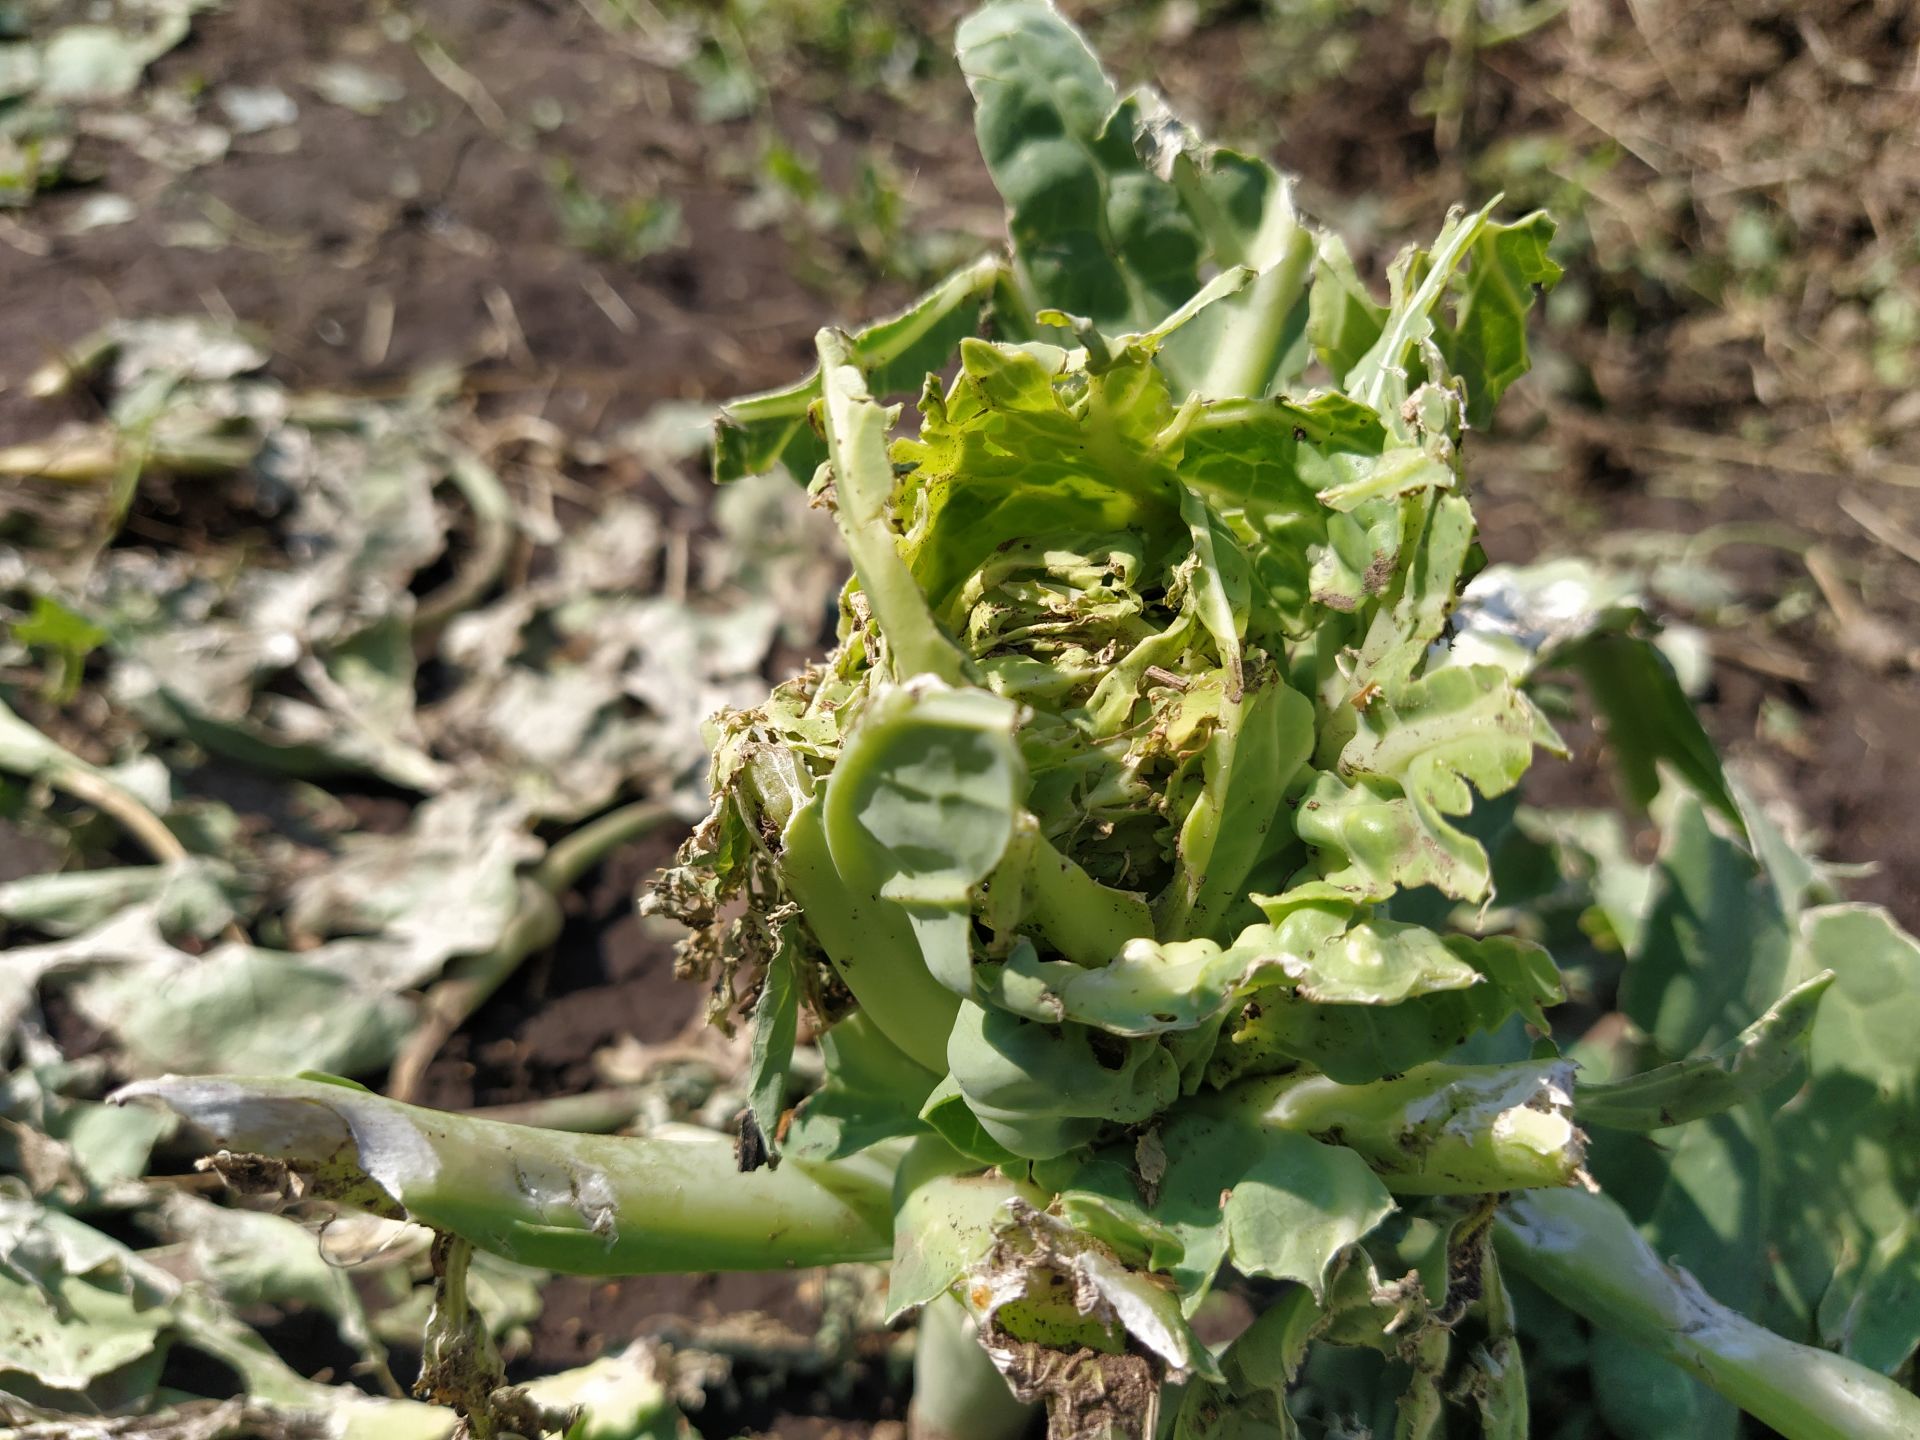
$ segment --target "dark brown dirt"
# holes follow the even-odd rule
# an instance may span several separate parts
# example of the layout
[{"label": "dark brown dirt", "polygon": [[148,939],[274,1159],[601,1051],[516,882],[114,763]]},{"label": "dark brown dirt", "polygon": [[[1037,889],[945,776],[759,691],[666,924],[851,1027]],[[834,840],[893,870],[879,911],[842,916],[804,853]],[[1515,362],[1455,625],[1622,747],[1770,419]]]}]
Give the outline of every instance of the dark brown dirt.
[{"label": "dark brown dirt", "polygon": [[697,987],[674,980],[671,942],[645,932],[633,905],[637,889],[671,854],[681,837],[678,832],[662,832],[619,850],[568,897],[563,933],[554,948],[521,968],[445,1046],[425,1077],[420,1103],[448,1109],[505,1104],[592,1089],[598,1081],[591,1064],[594,1052],[626,1035],[648,1044],[665,1042],[684,1031],[703,1003]]}]

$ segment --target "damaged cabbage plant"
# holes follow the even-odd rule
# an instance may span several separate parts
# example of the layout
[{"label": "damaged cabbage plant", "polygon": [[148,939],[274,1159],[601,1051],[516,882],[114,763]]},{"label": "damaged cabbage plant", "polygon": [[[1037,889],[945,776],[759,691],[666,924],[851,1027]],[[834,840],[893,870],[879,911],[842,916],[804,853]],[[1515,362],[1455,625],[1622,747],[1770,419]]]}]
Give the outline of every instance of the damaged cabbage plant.
[{"label": "damaged cabbage plant", "polygon": [[[166,1079],[134,1086],[201,1125],[230,1173],[272,1158],[308,1193],[403,1214],[479,1248],[558,1270],[611,1274],[888,1261],[895,1314],[922,1309],[912,1424],[924,1439],[1024,1434],[1041,1403],[1056,1439],[1563,1433],[1735,1437],[1747,1416],[1792,1440],[1920,1438],[1912,1380],[1917,1282],[1914,1027],[1920,952],[1880,911],[1838,903],[1831,880],[1728,778],[1627,589],[1590,569],[1488,570],[1478,548],[1461,447],[1528,363],[1524,323],[1536,289],[1554,282],[1548,218],[1462,213],[1394,264],[1383,304],[1265,163],[1202,144],[1149,95],[1118,96],[1075,31],[1043,2],[1003,0],[973,13],[958,37],[985,159],[1009,207],[1011,255],[966,269],[905,313],[854,336],[824,331],[809,380],[729,408],[715,450],[721,480],[783,465],[834,518],[853,564],[833,654],[755,705],[712,721],[714,810],[645,903],[688,924],[684,963],[711,985],[718,1018],[751,1013],[750,1101],[734,1146],[717,1137],[570,1138],[420,1111],[321,1080]],[[1581,689],[1606,731],[1627,803],[1664,837],[1655,863],[1635,860],[1617,816],[1520,806],[1515,786]],[[790,1073],[804,1018],[825,1057],[825,1083],[796,1097]],[[874,397],[919,388],[917,427]]]}]

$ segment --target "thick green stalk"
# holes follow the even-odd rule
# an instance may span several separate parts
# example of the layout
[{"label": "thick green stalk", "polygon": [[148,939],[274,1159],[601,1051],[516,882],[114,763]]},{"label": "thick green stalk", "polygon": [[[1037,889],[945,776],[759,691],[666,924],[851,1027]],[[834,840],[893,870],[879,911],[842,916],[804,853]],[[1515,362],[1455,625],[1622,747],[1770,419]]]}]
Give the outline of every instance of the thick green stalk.
[{"label": "thick green stalk", "polygon": [[789,1268],[885,1259],[892,1249],[891,1188],[896,1152],[883,1146],[839,1163],[789,1160],[777,1168],[739,1174],[730,1142],[705,1132],[638,1138],[562,1134],[408,1106],[349,1085],[305,1079],[167,1078],[127,1086],[114,1099],[156,1098],[212,1134],[220,1149],[234,1154],[219,1168],[238,1181],[275,1171],[248,1156],[280,1161],[304,1182],[304,1193],[406,1216],[517,1262],[570,1273],[619,1275]]},{"label": "thick green stalk", "polygon": [[1712,1300],[1687,1272],[1665,1266],[1614,1202],[1578,1189],[1520,1196],[1503,1207],[1494,1232],[1500,1258],[1573,1311],[1648,1348],[1692,1374],[1788,1440],[1920,1440],[1920,1399],[1883,1375],[1835,1354],[1785,1340]]},{"label": "thick green stalk", "polygon": [[805,914],[812,931],[861,1007],[884,1035],[913,1060],[937,1076],[947,1069],[947,1043],[961,999],[929,974],[905,911],[874,896],[861,897],[845,883],[830,853],[820,800],[816,799],[795,810],[782,835],[781,879]]},{"label": "thick green stalk", "polygon": [[927,672],[954,686],[964,683],[962,655],[951,639],[939,629],[925,598],[899,552],[888,513],[895,483],[888,448],[889,411],[871,398],[850,337],[829,328],[817,336],[823,391],[821,414],[834,482],[834,515],[848,549],[862,591],[873,610],[879,633],[884,635],[896,680]]},{"label": "thick green stalk", "polygon": [[1571,1067],[1562,1061],[1481,1067],[1427,1064],[1394,1078],[1361,1085],[1341,1085],[1320,1074],[1253,1080],[1229,1093],[1229,1104],[1258,1110],[1266,1124],[1344,1145],[1361,1154],[1394,1192],[1402,1194],[1478,1194],[1571,1184],[1584,1160],[1584,1141],[1570,1120]]}]

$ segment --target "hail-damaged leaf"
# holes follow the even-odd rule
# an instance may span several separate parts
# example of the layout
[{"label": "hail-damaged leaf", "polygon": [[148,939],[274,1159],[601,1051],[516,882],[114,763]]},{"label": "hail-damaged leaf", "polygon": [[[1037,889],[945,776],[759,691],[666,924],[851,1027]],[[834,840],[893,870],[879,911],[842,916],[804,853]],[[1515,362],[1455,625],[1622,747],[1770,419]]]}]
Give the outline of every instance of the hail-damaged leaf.
[{"label": "hail-damaged leaf", "polygon": [[1053,1440],[1098,1440],[1113,1435],[1146,1440],[1156,1432],[1162,1385],[1194,1378],[1220,1379],[1213,1357],[1189,1327],[1173,1291],[1156,1277],[1128,1266],[1110,1249],[1078,1228],[1016,1197],[1007,1201],[995,1226],[992,1249],[963,1278],[959,1295],[980,1326],[981,1342],[1019,1399],[1046,1401]]},{"label": "hail-damaged leaf", "polygon": [[907,915],[928,972],[959,995],[971,994],[971,913],[976,889],[999,865],[1013,836],[1024,768],[1012,735],[1017,714],[1010,703],[976,690],[949,690],[911,685],[875,693],[852,733],[825,793],[824,813],[829,852],[841,878],[869,906],[895,905]]},{"label": "hail-damaged leaf", "polygon": [[1328,1077],[1307,1073],[1247,1081],[1235,1092],[1273,1128],[1337,1139],[1364,1157],[1396,1195],[1467,1194],[1569,1184],[1584,1163],[1585,1138],[1572,1124],[1573,1067],[1566,1061],[1543,1061],[1500,1066],[1423,1065],[1403,1075],[1360,1086],[1342,1086]]},{"label": "hail-damaged leaf", "polygon": [[980,1174],[968,1158],[928,1137],[916,1142],[903,1162],[895,1182],[894,1252],[888,1287],[889,1321],[948,1292],[994,1248],[996,1230],[1011,1203],[1019,1199],[1034,1207],[1045,1205],[1044,1196],[1037,1188],[994,1174]]},{"label": "hail-damaged leaf", "polygon": [[[960,339],[976,332],[982,307],[1005,275],[1003,261],[987,256],[941,282],[899,314],[862,329],[852,336],[853,355],[879,396],[917,391],[925,377],[941,368]],[[730,402],[715,421],[714,478],[723,484],[781,465],[794,480],[804,485],[827,455],[809,420],[809,410],[822,394],[818,371],[799,384]]]},{"label": "hail-damaged leaf", "polygon": [[1107,1125],[1140,1123],[1162,1110],[1181,1093],[1179,1067],[1170,1051],[1149,1039],[1124,1039],[1078,1024],[1041,1023],[995,1006],[963,1002],[952,1030],[948,1052],[952,1079],[988,1136],[1014,1154],[1031,1159],[1051,1158],[1090,1141]]},{"label": "hail-damaged leaf", "polygon": [[496,945],[520,906],[519,870],[540,856],[542,845],[526,831],[526,810],[515,801],[481,791],[461,790],[430,800],[415,812],[408,830],[396,836],[349,836],[336,862],[295,886],[285,920],[293,934],[309,939],[329,940],[345,936],[381,937],[363,947],[369,974],[396,992],[414,987],[435,976],[452,956],[482,952]]},{"label": "hail-damaged leaf", "polygon": [[1374,697],[1360,714],[1358,731],[1338,753],[1337,768],[1319,773],[1297,816],[1300,835],[1322,851],[1314,862],[1326,881],[1360,898],[1381,899],[1402,887],[1430,884],[1457,898],[1480,901],[1488,894],[1489,874],[1485,848],[1451,821],[1471,809],[1473,789],[1488,797],[1503,794],[1517,782],[1541,736],[1538,712],[1502,671],[1487,666],[1438,669],[1405,685],[1394,698]]},{"label": "hail-damaged leaf", "polygon": [[1629,624],[1641,607],[1639,586],[1631,576],[1607,570],[1582,558],[1560,558],[1525,566],[1489,565],[1466,583],[1449,618],[1448,664],[1498,665],[1522,683],[1549,666],[1570,646],[1597,632],[1615,630]]},{"label": "hail-damaged leaf", "polygon": [[1804,1048],[1821,1000],[1836,977],[1829,969],[1796,986],[1735,1038],[1705,1055],[1674,1061],[1626,1078],[1579,1086],[1576,1113],[1583,1122],[1615,1129],[1657,1130],[1704,1118],[1757,1098],[1798,1074],[1805,1063]]},{"label": "hail-damaged leaf", "polygon": [[1217,264],[1246,267],[1254,273],[1245,291],[1210,307],[1167,343],[1165,361],[1168,372],[1206,398],[1269,394],[1274,387],[1296,380],[1309,362],[1307,289],[1314,253],[1313,235],[1294,207],[1292,180],[1258,159],[1206,143],[1151,97],[1144,101],[1134,148],[1157,176],[1170,183]]},{"label": "hail-damaged leaf", "polygon": [[[1541,212],[1506,225],[1490,219],[1495,201],[1471,216],[1455,210],[1430,251],[1407,249],[1394,264],[1390,276],[1392,298],[1375,342],[1348,369],[1343,381],[1345,392],[1380,412],[1390,426],[1406,434],[1402,408],[1423,379],[1443,379],[1432,372],[1431,361],[1443,358],[1452,375],[1465,383],[1469,423],[1484,425],[1503,390],[1529,368],[1524,326],[1536,287],[1553,283],[1560,268],[1544,256],[1553,232],[1553,222]],[[1450,322],[1442,310],[1442,301],[1451,294],[1454,308]]]}]

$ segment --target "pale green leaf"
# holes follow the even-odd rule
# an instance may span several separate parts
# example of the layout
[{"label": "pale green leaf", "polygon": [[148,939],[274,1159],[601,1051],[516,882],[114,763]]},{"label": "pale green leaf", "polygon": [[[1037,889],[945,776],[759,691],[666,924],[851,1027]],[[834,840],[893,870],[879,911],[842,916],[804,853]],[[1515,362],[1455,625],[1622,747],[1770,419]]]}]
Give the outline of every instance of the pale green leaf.
[{"label": "pale green leaf", "polygon": [[[941,370],[959,340],[978,329],[980,310],[1005,271],[1001,261],[984,257],[946,279],[898,314],[868,326],[852,335],[852,360],[865,372],[871,391],[882,396],[918,390],[927,375]],[[716,418],[713,460],[715,480],[725,483],[782,465],[794,480],[806,484],[827,454],[810,422],[809,411],[822,395],[818,371],[796,385],[730,402]]]},{"label": "pale green leaf", "polygon": [[1016,270],[1031,311],[1048,307],[1087,318],[1100,330],[1110,334],[1145,332],[1198,289],[1202,242],[1172,186],[1145,168],[1135,149],[1138,106],[1120,99],[1082,38],[1046,0],[998,0],[971,13],[959,27],[955,46],[975,102],[975,131],[982,157],[1007,206]]}]

